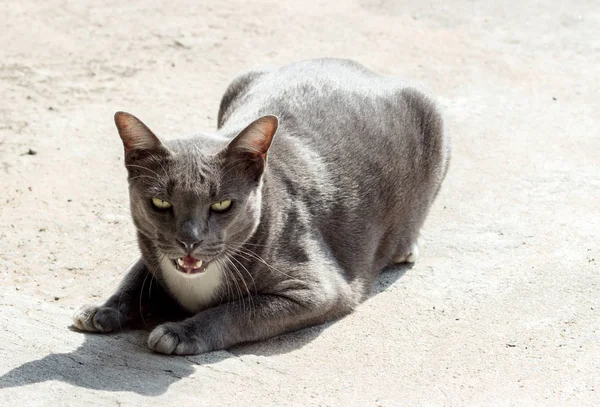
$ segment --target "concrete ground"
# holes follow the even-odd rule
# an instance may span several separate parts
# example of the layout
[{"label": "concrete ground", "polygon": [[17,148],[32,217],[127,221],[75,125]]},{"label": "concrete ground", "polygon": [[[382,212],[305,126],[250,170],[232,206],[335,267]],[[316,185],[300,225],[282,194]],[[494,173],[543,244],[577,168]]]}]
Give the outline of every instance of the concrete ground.
[{"label": "concrete ground", "polygon": [[[600,75],[600,3],[591,0],[453,1],[364,0],[360,1],[137,1],[77,2],[26,0],[0,3],[0,291],[0,405],[33,405],[307,405],[311,406],[484,405],[594,406],[600,404],[600,248],[597,237],[600,224],[600,152],[598,79]],[[219,98],[233,75],[250,67],[281,64],[318,56],[349,57],[381,73],[402,76],[428,90],[440,102],[454,146],[451,170],[426,225],[421,259],[414,267],[392,270],[383,276],[374,295],[353,314],[340,321],[259,343],[193,357],[166,357],[148,352],[143,332],[88,336],[68,329],[73,309],[83,303],[101,301],[115,288],[125,267],[138,255],[129,215],[122,147],[111,118],[115,110],[131,111],[166,138],[214,128]]]}]

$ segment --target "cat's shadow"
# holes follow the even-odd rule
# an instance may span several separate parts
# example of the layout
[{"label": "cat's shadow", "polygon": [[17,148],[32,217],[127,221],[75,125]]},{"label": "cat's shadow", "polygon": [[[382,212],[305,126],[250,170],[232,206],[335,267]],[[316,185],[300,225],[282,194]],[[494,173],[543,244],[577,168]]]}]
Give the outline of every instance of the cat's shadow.
[{"label": "cat's shadow", "polygon": [[[191,357],[166,356],[153,353],[146,346],[147,331],[143,330],[130,331],[110,335],[77,333],[85,336],[84,342],[74,352],[50,354],[41,359],[28,362],[8,372],[0,377],[0,389],[22,386],[50,380],[62,381],[78,387],[115,392],[120,391],[128,391],[147,396],[156,396],[165,393],[171,384],[194,373],[197,366],[211,365],[227,358],[248,355],[268,356],[287,353],[304,346],[318,337],[321,333],[335,322],[290,333],[262,342],[237,346],[228,351],[219,351]],[[412,265],[404,264],[385,270],[374,286],[372,297],[385,290],[402,276]]]}]

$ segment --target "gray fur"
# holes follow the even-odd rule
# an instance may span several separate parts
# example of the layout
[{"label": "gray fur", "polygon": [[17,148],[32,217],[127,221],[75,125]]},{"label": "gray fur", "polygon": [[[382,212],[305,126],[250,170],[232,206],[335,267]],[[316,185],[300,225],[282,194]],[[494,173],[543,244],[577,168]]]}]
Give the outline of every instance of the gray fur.
[{"label": "gray fur", "polygon": [[[130,188],[132,217],[137,228],[142,257],[104,307],[86,308],[76,315],[75,325],[81,329],[110,332],[131,322],[149,271],[170,298],[178,299],[178,292],[169,291],[160,257],[174,259],[187,253],[176,240],[183,237],[202,241],[191,253],[221,266],[224,278],[213,298],[187,319],[158,326],[149,336],[149,347],[161,353],[194,354],[229,347],[239,343],[265,339],[279,334],[336,319],[352,311],[367,295],[382,269],[409,256],[448,168],[449,144],[443,132],[441,117],[433,103],[423,94],[391,78],[380,76],[349,60],[323,59],[295,63],[278,69],[248,72],[234,80],[221,101],[216,133],[161,144],[136,118],[122,116],[116,121],[125,144]],[[243,129],[264,115],[277,115],[280,123],[265,160],[236,151],[234,139],[247,142]],[[155,213],[148,201],[156,195],[174,204],[172,214]],[[228,214],[216,216],[207,210],[211,203],[228,198],[235,202]],[[134,141],[141,149],[126,144],[133,131],[137,132]],[[247,131],[263,131],[254,124]]]}]

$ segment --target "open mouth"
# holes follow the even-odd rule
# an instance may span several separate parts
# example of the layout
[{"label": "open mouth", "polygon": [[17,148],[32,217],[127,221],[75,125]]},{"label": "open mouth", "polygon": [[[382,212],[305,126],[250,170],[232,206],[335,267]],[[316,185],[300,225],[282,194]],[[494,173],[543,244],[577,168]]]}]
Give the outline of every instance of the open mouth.
[{"label": "open mouth", "polygon": [[174,262],[177,269],[182,272],[188,274],[192,274],[201,273],[205,271],[205,267],[203,267],[203,261],[194,257],[188,255],[188,256],[183,257],[175,259]]}]

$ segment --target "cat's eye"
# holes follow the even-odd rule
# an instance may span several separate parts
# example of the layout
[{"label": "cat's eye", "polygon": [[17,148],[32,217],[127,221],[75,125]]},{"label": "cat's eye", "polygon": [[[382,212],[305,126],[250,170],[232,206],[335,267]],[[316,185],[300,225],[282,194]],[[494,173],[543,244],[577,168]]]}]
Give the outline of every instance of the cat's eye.
[{"label": "cat's eye", "polygon": [[223,212],[230,208],[232,202],[230,199],[226,199],[212,204],[211,209],[216,212]]},{"label": "cat's eye", "polygon": [[152,203],[154,207],[160,210],[164,210],[168,209],[172,207],[172,205],[170,202],[154,197],[156,198],[152,198]]}]

